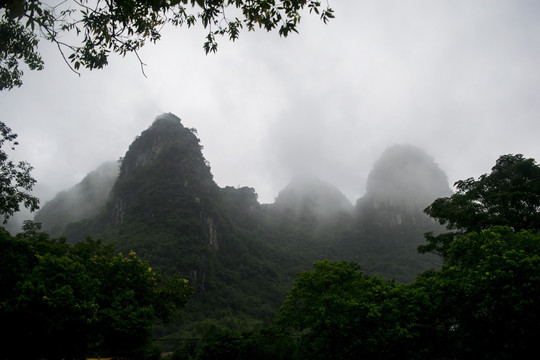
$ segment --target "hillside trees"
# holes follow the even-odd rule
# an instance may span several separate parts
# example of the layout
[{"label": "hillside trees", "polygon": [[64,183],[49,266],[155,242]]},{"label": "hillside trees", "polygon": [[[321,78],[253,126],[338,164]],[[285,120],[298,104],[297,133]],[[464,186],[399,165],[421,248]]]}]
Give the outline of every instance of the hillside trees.
[{"label": "hillside trees", "polygon": [[447,261],[440,270],[427,272],[410,284],[386,282],[377,277],[363,274],[356,263],[322,261],[315,263],[313,271],[299,274],[287,298],[280,309],[276,319],[278,324],[300,338],[298,348],[298,359],[347,359],[354,358],[377,359],[452,359],[501,359],[524,358],[540,336],[540,311],[537,303],[540,298],[540,235],[524,230],[516,233],[509,227],[495,227],[478,233],[473,232],[458,238],[448,246]]},{"label": "hillside trees", "polygon": [[147,263],[143,262],[132,252],[127,256],[115,255],[113,247],[91,239],[73,246],[67,245],[64,240],[51,239],[32,223],[26,223],[24,232],[13,238],[3,230],[0,234],[0,263],[2,270],[0,281],[3,290],[0,296],[0,320],[3,325],[2,336],[4,344],[1,358],[35,358],[83,358],[88,355],[142,356],[150,348],[152,337],[152,326],[157,318],[168,319],[185,304],[192,291],[184,279],[171,276],[163,286],[157,273],[152,272]]},{"label": "hillside trees", "polygon": [[17,144],[16,140],[17,136],[12,130],[0,121],[0,219],[2,219],[4,224],[15,212],[19,211],[21,202],[29,210],[34,211],[38,209],[39,200],[34,196],[29,193],[37,181],[29,174],[33,168],[26,162],[23,161],[16,163],[8,159],[8,154],[4,151],[3,147],[8,144],[12,151]]},{"label": "hillside trees", "polygon": [[360,358],[371,359],[407,357],[411,358],[417,349],[414,344],[424,332],[427,321],[420,321],[426,313],[425,295],[412,287],[384,281],[377,277],[363,274],[357,264],[350,262],[330,262],[325,260],[314,264],[314,271],[302,273],[298,276],[287,298],[280,309],[277,318],[278,324],[292,330],[301,335],[299,346],[300,358],[319,359],[343,359]]},{"label": "hillside trees", "polygon": [[[314,0],[291,1],[287,0],[268,0],[254,1],[232,0],[146,0],[142,1],[124,0],[111,1],[99,0],[91,2],[84,0],[76,0],[60,2],[54,6],[45,4],[38,0],[9,0],[0,2],[0,74],[0,90],[13,88],[21,85],[22,72],[18,64],[23,61],[33,70],[43,68],[43,62],[38,52],[38,36],[56,44],[64,59],[75,72],[80,68],[97,69],[107,66],[109,54],[114,53],[124,55],[137,52],[147,41],[156,42],[161,38],[161,29],[167,24],[177,27],[192,27],[199,21],[204,29],[208,31],[204,44],[205,53],[217,51],[217,36],[225,36],[233,41],[237,39],[243,27],[250,31],[260,28],[270,31],[278,31],[279,35],[285,37],[292,32],[297,32],[302,10],[306,9],[319,15],[323,22],[327,22],[334,17],[332,8]],[[76,36],[77,40],[71,43],[66,42],[65,32]]]}]

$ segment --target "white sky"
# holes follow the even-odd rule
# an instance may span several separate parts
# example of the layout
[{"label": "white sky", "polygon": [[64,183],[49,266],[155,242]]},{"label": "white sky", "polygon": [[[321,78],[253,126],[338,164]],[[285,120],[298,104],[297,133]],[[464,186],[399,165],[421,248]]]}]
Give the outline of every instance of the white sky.
[{"label": "white sky", "polygon": [[84,71],[80,78],[69,70],[54,47],[44,42],[39,44],[44,56],[46,69],[40,72],[25,71],[22,88],[0,93],[0,118],[18,134],[20,144],[12,154],[13,158],[29,161],[34,167],[33,175],[39,181],[35,192],[45,202],[58,191],[71,187],[103,162],[124,156],[130,143],[162,113],[171,112],[180,117],[186,127],[196,127],[216,181],[221,186],[250,186],[255,188],[262,203],[272,202],[297,171],[309,171],[336,185],[353,203],[364,194],[366,179],[375,161],[387,147],[396,144],[409,144],[424,148],[448,175],[450,183],[489,172],[499,155],[512,153],[540,159],[540,3],[536,0],[364,0],[360,1],[330,0],[336,16],[327,26],[306,12],[299,33],[283,40],[277,33],[243,32],[234,44],[222,38],[217,54],[206,56],[202,48],[205,33],[199,29],[168,29],[158,45],[148,45],[141,53],[148,78],[143,77],[136,56],[113,57],[105,70]]}]

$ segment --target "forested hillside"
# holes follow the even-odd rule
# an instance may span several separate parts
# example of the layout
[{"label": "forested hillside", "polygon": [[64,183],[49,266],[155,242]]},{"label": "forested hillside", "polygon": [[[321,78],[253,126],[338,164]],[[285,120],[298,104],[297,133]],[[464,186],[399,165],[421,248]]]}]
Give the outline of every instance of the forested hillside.
[{"label": "forested hillside", "polygon": [[366,272],[409,283],[421,272],[439,265],[434,256],[417,254],[416,247],[423,242],[423,232],[440,229],[422,211],[432,200],[450,193],[446,177],[430,157],[421,150],[410,146],[397,146],[388,150],[379,160],[369,178],[366,195],[353,206],[337,188],[319,178],[308,176],[296,178],[281,191],[273,204],[259,204],[255,188],[218,187],[213,180],[209,165],[201,153],[201,145],[193,130],[184,127],[179,118],[171,114],[163,114],[132,143],[119,165],[119,174],[112,186],[102,186],[102,193],[87,202],[91,176],[67,192],[60,193],[36,215],[36,221],[42,221],[45,229],[59,229],[57,213],[63,211],[75,215],[80,207],[73,199],[81,199],[85,209],[101,205],[86,217],[63,216],[59,218],[78,220],[65,225],[64,234],[70,243],[76,243],[89,236],[114,244],[117,250],[126,253],[132,251],[164,274],[180,273],[187,277],[196,290],[183,321],[194,334],[202,329],[196,324],[216,322],[221,326],[246,329],[270,324],[289,289],[297,273],[308,270],[313,262],[324,259],[357,261]]},{"label": "forested hillside", "polygon": [[63,191],[57,194],[52,200],[47,202],[35,216],[33,219],[43,225],[43,230],[53,237],[59,236],[64,233],[66,225],[81,220],[89,218],[96,215],[101,209],[107,200],[110,192],[118,176],[118,165],[114,160],[100,165],[97,169],[90,173],[79,183],[69,190]]},{"label": "forested hillside", "polygon": [[[59,194],[36,215],[50,231],[62,231],[67,240],[52,238],[35,222],[28,222],[16,237],[1,231],[2,288],[0,318],[11,330],[5,358],[13,358],[34,327],[45,336],[23,352],[31,358],[81,358],[85,355],[117,354],[134,358],[158,358],[160,350],[174,350],[173,359],[329,359],[515,358],[524,356],[540,334],[538,309],[540,269],[539,229],[540,189],[540,166],[521,155],[501,155],[489,174],[456,182],[457,192],[451,193],[444,173],[424,151],[410,146],[391,146],[376,162],[368,180],[366,194],[352,205],[335,186],[313,176],[295,178],[281,191],[273,204],[259,204],[255,188],[218,187],[193,129],[186,129],[175,115],[165,113],[135,139],[115,170],[110,164],[87,176],[79,185]],[[182,308],[181,318],[172,316]]]}]

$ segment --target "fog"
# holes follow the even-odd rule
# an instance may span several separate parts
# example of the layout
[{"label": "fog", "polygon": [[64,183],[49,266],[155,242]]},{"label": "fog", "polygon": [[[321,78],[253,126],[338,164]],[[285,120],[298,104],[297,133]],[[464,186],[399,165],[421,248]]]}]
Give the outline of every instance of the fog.
[{"label": "fog", "polygon": [[388,148],[377,161],[374,166],[368,177],[366,193],[371,196],[402,199],[417,200],[421,202],[426,201],[421,205],[426,206],[438,197],[449,196],[452,192],[449,187],[447,176],[437,165],[432,158],[421,149],[408,145],[401,145]]},{"label": "fog", "polygon": [[234,44],[222,39],[217,54],[205,56],[202,47],[204,33],[198,30],[164,29],[162,42],[144,48],[140,55],[147,66],[143,77],[136,56],[113,57],[105,70],[82,71],[80,78],[71,72],[53,45],[40,43],[46,67],[42,72],[25,71],[23,87],[0,94],[1,119],[18,134],[20,144],[10,155],[13,159],[29,161],[34,167],[33,175],[39,181],[34,193],[44,202],[60,191],[72,187],[103,162],[121,158],[135,137],[148,127],[159,114],[171,112],[180,117],[184,126],[196,128],[218,186],[254,186],[262,203],[270,203],[296,175],[307,172],[333,184],[353,203],[365,193],[368,174],[385,149],[396,144],[409,144],[424,149],[447,175],[450,183],[489,172],[500,154],[517,153],[539,159],[540,71],[540,3],[536,1],[481,1],[373,0],[369,1],[330,1],[337,17],[327,25],[306,14],[300,27],[300,34],[284,39],[273,33],[243,32]]},{"label": "fog", "polygon": [[95,170],[91,172],[79,183],[67,190],[59,192],[53,199],[42,205],[40,210],[35,215],[34,221],[42,223],[44,232],[45,231],[52,236],[59,236],[63,234],[65,226],[70,223],[76,222],[91,217],[99,212],[109,198],[109,194],[119,174],[119,163],[114,161],[110,161],[102,164]]}]

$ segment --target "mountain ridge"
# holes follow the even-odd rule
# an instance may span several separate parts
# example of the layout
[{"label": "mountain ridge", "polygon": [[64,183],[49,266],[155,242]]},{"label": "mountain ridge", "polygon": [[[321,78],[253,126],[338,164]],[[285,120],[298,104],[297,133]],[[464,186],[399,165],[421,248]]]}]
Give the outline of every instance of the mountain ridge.
[{"label": "mountain ridge", "polygon": [[[366,195],[353,206],[335,186],[317,178],[309,177],[293,179],[280,193],[273,204],[260,204],[254,188],[220,187],[215,183],[208,163],[202,154],[200,142],[194,131],[183,126],[180,119],[172,114],[162,114],[133,141],[121,162],[119,173],[100,210],[87,217],[66,225],[63,233],[69,242],[78,242],[89,236],[113,243],[120,252],[136,251],[138,255],[164,274],[181,273],[195,286],[195,298],[185,319],[192,327],[208,318],[223,319],[231,316],[252,327],[270,323],[298,272],[309,270],[313,262],[324,258],[358,261],[365,271],[401,281],[412,281],[417,274],[433,266],[432,260],[416,253],[416,246],[423,241],[423,232],[435,229],[432,222],[426,221],[420,205],[408,206],[407,196],[399,192],[408,187],[418,192],[414,197],[425,201],[439,191],[431,191],[422,199],[422,189],[429,181],[421,182],[420,189],[414,189],[415,165],[420,177],[435,173],[433,189],[449,189],[445,175],[427,155],[417,148],[407,146],[386,152],[406,154],[401,157],[383,155],[372,171],[376,184],[395,190],[400,205],[396,208],[381,195],[381,189],[371,184]],[[387,168],[409,169],[411,185],[395,186],[386,177],[403,179],[403,172],[380,171]],[[417,218],[423,221],[410,221]]]}]

